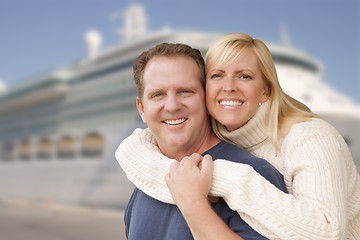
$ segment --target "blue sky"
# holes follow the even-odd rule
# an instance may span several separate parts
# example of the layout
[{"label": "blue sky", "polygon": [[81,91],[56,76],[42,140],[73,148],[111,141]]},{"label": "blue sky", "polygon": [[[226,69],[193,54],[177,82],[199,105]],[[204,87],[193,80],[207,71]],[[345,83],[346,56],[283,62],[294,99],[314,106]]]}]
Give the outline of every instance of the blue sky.
[{"label": "blue sky", "polygon": [[148,19],[148,29],[157,31],[167,25],[173,29],[206,31],[227,33],[234,32],[243,32],[260,39],[273,41],[277,42],[281,40],[280,33],[281,26],[285,26],[287,30],[293,45],[306,51],[324,63],[325,67],[324,80],[339,91],[350,95],[352,99],[360,103],[360,0],[223,0],[219,1],[207,0],[153,0],[149,1],[141,0],[136,1],[122,0],[0,0],[0,79],[10,87],[30,77],[51,69],[68,65],[72,62],[83,58],[86,54],[83,38],[84,33],[90,29],[97,29],[103,36],[103,49],[116,44],[122,39],[115,31],[123,26],[123,21],[119,18],[114,21],[112,17],[128,7],[130,3],[139,3],[145,6]]}]

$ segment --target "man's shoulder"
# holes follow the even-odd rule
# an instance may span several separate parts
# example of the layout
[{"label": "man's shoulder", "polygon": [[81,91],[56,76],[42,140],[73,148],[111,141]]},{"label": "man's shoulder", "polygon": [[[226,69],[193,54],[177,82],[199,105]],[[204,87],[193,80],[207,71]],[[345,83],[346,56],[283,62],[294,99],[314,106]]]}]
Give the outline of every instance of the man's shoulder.
[{"label": "man's shoulder", "polygon": [[237,146],[230,143],[224,141],[220,141],[217,145],[210,149],[205,153],[203,154],[210,154],[213,158],[214,159],[223,159],[235,162],[241,163],[248,164],[252,166],[261,165],[267,165],[271,166],[272,165],[265,160],[261,158],[257,157],[243,149]]},{"label": "man's shoulder", "polygon": [[124,219],[126,228],[127,236],[132,239],[193,239],[190,230],[187,225],[185,220],[176,205],[165,203],[157,200],[147,195],[136,187],[126,210]]}]

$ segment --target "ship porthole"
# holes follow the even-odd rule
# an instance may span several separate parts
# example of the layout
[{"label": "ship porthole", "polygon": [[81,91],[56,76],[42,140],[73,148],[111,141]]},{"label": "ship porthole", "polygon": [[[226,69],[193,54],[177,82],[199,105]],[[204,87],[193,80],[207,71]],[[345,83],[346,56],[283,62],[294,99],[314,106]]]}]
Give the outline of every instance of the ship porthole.
[{"label": "ship porthole", "polygon": [[31,151],[32,147],[30,141],[28,140],[23,140],[19,145],[18,149],[19,153],[19,158],[22,160],[29,160],[31,157]]},{"label": "ship porthole", "polygon": [[96,133],[89,133],[91,134],[87,134],[82,140],[82,155],[86,157],[91,157],[91,158],[100,156],[102,154],[104,145],[104,139],[100,134]]},{"label": "ship porthole", "polygon": [[63,137],[57,141],[56,148],[57,146],[57,156],[60,158],[69,159],[74,157],[75,155],[75,143],[74,139],[69,136],[65,136]]},{"label": "ship porthole", "polygon": [[40,159],[50,159],[52,154],[52,143],[49,139],[45,138],[39,140],[37,144],[37,158]]}]

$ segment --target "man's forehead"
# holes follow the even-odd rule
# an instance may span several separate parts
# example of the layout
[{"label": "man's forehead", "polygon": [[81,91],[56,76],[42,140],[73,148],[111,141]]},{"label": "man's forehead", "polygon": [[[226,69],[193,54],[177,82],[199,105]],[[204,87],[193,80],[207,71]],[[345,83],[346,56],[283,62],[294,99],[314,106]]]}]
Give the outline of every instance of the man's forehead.
[{"label": "man's forehead", "polygon": [[182,81],[174,83],[171,82],[171,80],[167,81],[155,81],[157,80],[149,82],[148,83],[147,85],[145,82],[144,87],[144,91],[147,92],[163,91],[172,90],[179,90],[194,89],[199,88],[203,89],[200,80],[192,81]]},{"label": "man's forehead", "polygon": [[179,55],[174,56],[156,56],[151,59],[146,66],[144,71],[143,78],[144,89],[155,89],[160,88],[164,86],[173,84],[180,88],[193,86],[192,87],[197,86],[201,81],[198,67],[195,61],[191,58],[187,56]]}]

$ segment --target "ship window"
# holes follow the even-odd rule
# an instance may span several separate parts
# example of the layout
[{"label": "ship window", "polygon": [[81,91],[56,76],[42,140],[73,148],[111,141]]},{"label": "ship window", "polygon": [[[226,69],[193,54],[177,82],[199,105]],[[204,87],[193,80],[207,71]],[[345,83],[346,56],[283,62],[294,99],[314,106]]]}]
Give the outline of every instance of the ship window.
[{"label": "ship window", "polygon": [[14,160],[14,146],[13,142],[8,141],[6,142],[5,142],[1,145],[0,146],[1,147],[0,152],[0,157],[1,161],[10,161]]},{"label": "ship window", "polygon": [[73,158],[75,155],[75,142],[71,137],[67,136],[64,137],[58,140],[57,145],[57,156],[60,158]]},{"label": "ship window", "polygon": [[317,65],[308,61],[296,58],[289,56],[280,55],[276,54],[272,54],[272,57],[275,63],[275,65],[278,63],[290,64],[294,65],[299,66],[312,72],[318,72],[319,70]]},{"label": "ship window", "polygon": [[45,138],[43,139],[41,139],[37,144],[37,158],[40,159],[49,159],[51,156],[52,148],[52,144],[50,140]]},{"label": "ship window", "polygon": [[90,157],[97,157],[101,155],[103,150],[104,142],[104,141],[103,137],[99,134],[95,133],[92,133],[85,136],[82,141],[82,152],[83,156]]},{"label": "ship window", "polygon": [[29,160],[31,157],[31,145],[30,141],[26,140],[22,141],[19,145],[18,149],[19,153],[19,158],[22,160]]}]

